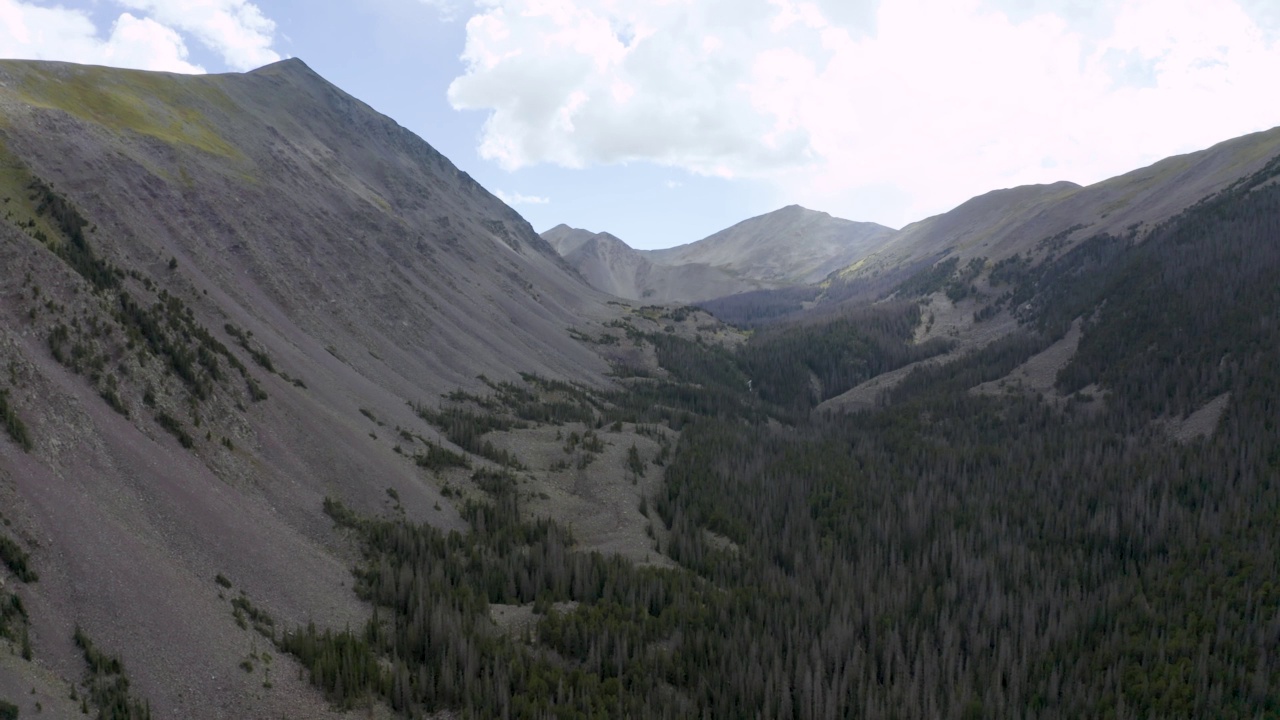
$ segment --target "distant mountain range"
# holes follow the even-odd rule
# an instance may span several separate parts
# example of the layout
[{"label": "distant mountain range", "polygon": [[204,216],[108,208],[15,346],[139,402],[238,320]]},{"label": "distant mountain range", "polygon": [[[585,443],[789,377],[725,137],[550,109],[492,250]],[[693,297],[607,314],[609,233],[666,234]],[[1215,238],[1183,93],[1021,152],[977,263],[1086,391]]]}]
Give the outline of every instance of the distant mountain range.
[{"label": "distant mountain range", "polygon": [[995,262],[1016,254],[1038,261],[1051,254],[1059,254],[1083,239],[1101,232],[1122,235],[1133,231],[1143,236],[1158,223],[1261,168],[1280,148],[1280,128],[1225,141],[1205,150],[1168,158],[1146,167],[1087,186],[1064,182],[992,191],[969,200],[949,212],[910,224],[866,257],[838,271],[837,277],[846,280],[871,278],[953,257],[965,262],[978,256]]},{"label": "distant mountain range", "polygon": [[814,283],[820,281],[830,273],[853,262],[880,247],[896,234],[893,229],[875,223],[855,222],[794,205],[744,221],[696,242],[668,249],[647,251],[645,255],[655,262],[669,266],[687,263],[703,263],[723,269],[733,274],[776,286]]},{"label": "distant mountain range", "polygon": [[853,222],[794,205],[742,222],[696,242],[661,250],[635,250],[609,233],[594,233],[561,225],[543,233],[543,237],[597,289],[623,298],[661,302],[695,302],[744,292],[812,283],[874,251],[894,236],[895,230],[877,224]]},{"label": "distant mountain range", "polygon": [[594,233],[559,225],[542,235],[595,289],[622,298],[655,302],[703,302],[749,293],[754,304],[763,300],[755,291],[786,291],[780,297],[795,298],[794,288],[814,286],[813,299],[841,300],[885,291],[914,272],[948,259],[998,261],[1017,254],[1038,261],[1098,232],[1145,233],[1157,223],[1257,169],[1280,148],[1280,132],[1272,130],[1229,140],[1206,150],[1165,159],[1153,165],[1085,187],[1069,182],[996,190],[974,198],[945,213],[913,223],[899,231],[873,223],[853,222],[793,205],[742,222],[694,243],[660,250],[635,250],[610,233]]},{"label": "distant mountain range", "polygon": [[765,283],[734,275],[725,269],[698,262],[665,264],[654,261],[648,254],[636,250],[609,233],[594,233],[561,225],[541,234],[595,289],[622,298],[652,302],[690,303],[767,287]]}]

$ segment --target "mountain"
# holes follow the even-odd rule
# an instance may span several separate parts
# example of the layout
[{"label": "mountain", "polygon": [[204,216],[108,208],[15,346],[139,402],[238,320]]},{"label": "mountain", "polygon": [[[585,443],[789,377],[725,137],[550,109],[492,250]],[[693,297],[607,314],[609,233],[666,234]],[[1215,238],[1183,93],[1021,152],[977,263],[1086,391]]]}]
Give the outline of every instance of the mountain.
[{"label": "mountain", "polygon": [[[1064,182],[995,190],[971,199],[949,211],[908,225],[862,256],[811,285],[751,292],[701,303],[722,319],[743,325],[799,316],[806,308],[828,308],[851,302],[871,302],[893,296],[934,296],[933,317],[947,317],[947,321],[932,323],[931,336],[948,333],[985,342],[1001,334],[989,325],[976,327],[974,312],[996,313],[1005,305],[994,301],[1002,294],[991,287],[991,271],[1002,263],[1040,264],[1052,260],[1099,233],[1143,238],[1162,223],[1209,196],[1253,175],[1280,151],[1280,128],[1225,141],[1205,150],[1168,158],[1147,167],[1087,186]],[[950,284],[952,298],[942,292]]]},{"label": "mountain", "polygon": [[759,289],[759,283],[737,278],[723,270],[701,263],[691,263],[669,266],[657,265],[610,233],[594,233],[561,225],[543,233],[543,237],[596,289],[614,296],[637,301],[671,303],[694,303],[709,299]]},{"label": "mountain", "polygon": [[[572,466],[631,439],[614,437],[610,419],[678,442],[632,448],[622,485],[592,484],[595,472],[578,475],[582,497],[623,490],[662,467],[661,480],[631,508],[605,514],[608,524],[645,516],[649,550],[674,564],[655,568],[579,551],[555,523],[517,520],[504,503],[519,503],[531,478],[483,476],[494,502],[472,510],[472,531],[462,536],[333,507],[334,520],[363,543],[358,586],[378,608],[378,617],[351,631],[312,627],[284,643],[334,701],[361,707],[375,698],[403,715],[448,710],[476,717],[737,717],[746,708],[777,717],[1101,717],[1122,709],[1141,717],[1259,718],[1275,707],[1280,670],[1267,653],[1275,638],[1280,446],[1280,252],[1274,237],[1280,213],[1280,157],[1143,234],[1095,234],[1050,259],[992,267],[993,283],[1012,308],[1001,336],[981,348],[927,335],[940,301],[974,302],[956,280],[971,264],[915,277],[881,302],[830,306],[766,327],[730,347],[678,332],[687,309],[639,308],[592,338],[601,348],[636,339],[659,367],[616,366],[627,391],[596,394],[559,386],[547,403],[513,390],[456,401],[483,410],[492,442],[552,428],[498,429],[515,417],[565,417],[589,406],[607,413],[591,432],[566,424],[543,455],[526,444],[520,455]],[[820,403],[859,383],[912,368],[861,413],[827,412]],[[648,314],[671,323],[653,333],[633,324]]]},{"label": "mountain", "polygon": [[561,224],[541,233],[541,237],[549,243],[562,257],[574,251],[590,240],[599,235],[588,230],[573,228],[565,224]]},{"label": "mountain", "polygon": [[853,222],[794,205],[747,220],[693,243],[672,248],[644,252],[645,256],[656,263],[666,265],[701,263],[722,269],[737,277],[753,280],[776,287],[817,282],[833,271],[846,266],[883,245],[896,235],[893,229],[873,223]]},{"label": "mountain", "polygon": [[1280,128],[1228,140],[1207,149],[1162,160],[1150,166],[1084,187],[1068,182],[997,190],[969,200],[951,211],[908,225],[878,250],[838,271],[838,279],[866,278],[954,256],[964,262],[979,256],[996,262],[1017,254],[1037,260],[1060,252],[1097,233],[1124,234],[1133,231],[1143,234],[1205,197],[1261,169],[1280,149]]},{"label": "mountain", "polygon": [[58,716],[69,692],[61,679],[81,678],[84,664],[72,634],[77,626],[104,652],[121,655],[137,690],[161,717],[324,717],[336,714],[284,664],[269,674],[273,689],[236,666],[253,651],[255,633],[238,630],[229,601],[242,593],[283,627],[313,621],[336,626],[361,623],[368,611],[352,593],[348,558],[321,509],[329,494],[366,511],[383,508],[391,492],[406,514],[448,528],[465,526],[460,510],[412,461],[430,442],[449,443],[409,407],[454,389],[518,379],[521,372],[600,385],[610,367],[595,351],[566,332],[616,315],[519,216],[416,136],[320,78],[299,60],[288,60],[250,73],[195,77],[38,62],[0,61],[0,323],[1,405],[14,438],[0,445],[0,493],[5,537],[27,552],[40,577],[22,591],[37,664],[0,667],[0,698],[39,699]]},{"label": "mountain", "polygon": [[542,236],[596,288],[617,297],[654,302],[690,303],[760,290],[813,283],[880,247],[895,235],[892,229],[872,223],[855,223],[794,205],[737,224],[697,242],[664,250],[636,251],[612,235],[571,228],[563,224],[545,232]]},{"label": "mountain", "polygon": [[[1060,185],[992,192],[911,228],[913,238],[821,283],[779,291],[786,310],[748,335],[695,308],[624,302],[596,290],[517,215],[415,136],[290,60],[247,74],[194,77],[7,60],[0,66],[0,715],[5,717],[584,717],[1010,717],[1265,717],[1277,708],[1276,607],[1280,375],[1280,160],[1274,132],[1241,139],[1088,188]],[[560,230],[558,241],[623,252],[615,238]],[[764,306],[770,290],[734,295]]]}]

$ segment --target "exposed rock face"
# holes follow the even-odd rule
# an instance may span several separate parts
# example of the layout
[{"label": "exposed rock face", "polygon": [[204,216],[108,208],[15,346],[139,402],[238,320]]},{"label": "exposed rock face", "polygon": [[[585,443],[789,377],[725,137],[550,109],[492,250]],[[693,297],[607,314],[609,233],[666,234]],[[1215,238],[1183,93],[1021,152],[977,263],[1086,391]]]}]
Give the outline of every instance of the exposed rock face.
[{"label": "exposed rock face", "polygon": [[896,232],[890,228],[873,223],[853,222],[794,205],[748,220],[694,243],[673,248],[647,252],[646,256],[654,262],[669,265],[703,263],[723,269],[737,276],[759,281],[775,287],[818,282],[833,271],[854,262],[888,242]]},{"label": "exposed rock face", "polygon": [[[476,387],[480,373],[501,381],[522,371],[601,384],[608,364],[567,333],[615,313],[524,220],[415,135],[323,80],[300,61],[290,60],[246,74],[194,77],[38,62],[0,62],[0,269],[0,388],[31,436],[29,453],[0,433],[0,507],[9,533],[30,550],[41,579],[24,588],[39,670],[0,671],[17,686],[65,699],[48,678],[81,678],[85,669],[71,638],[77,623],[105,651],[121,654],[139,694],[150,699],[158,717],[327,717],[331,709],[281,660],[268,691],[260,674],[245,674],[236,665],[254,648],[254,633],[236,628],[227,599],[242,590],[283,624],[357,625],[364,610],[350,590],[349,551],[336,543],[321,502],[329,494],[367,511],[382,508],[392,487],[408,516],[452,528],[462,524],[457,512],[398,448],[439,436],[406,406],[459,386]],[[230,591],[213,583],[219,572],[235,584]]]},{"label": "exposed rock face", "polygon": [[543,237],[562,254],[566,262],[578,270],[592,287],[618,297],[645,302],[690,303],[757,289],[764,286],[761,282],[736,277],[725,270],[702,263],[690,263],[667,266],[652,262],[643,254],[609,233],[594,233],[561,225],[544,233]]},{"label": "exposed rock face", "polygon": [[817,282],[880,247],[895,234],[892,229],[872,223],[857,223],[796,206],[791,206],[738,224],[697,242],[664,250],[636,251],[609,233],[594,233],[561,225],[542,234],[596,289],[624,298],[660,302],[693,302],[767,288],[777,288]]},{"label": "exposed rock face", "polygon": [[1222,142],[1206,150],[1168,158],[1149,166],[1085,187],[1066,182],[998,190],[971,199],[951,211],[908,225],[879,249],[839,270],[840,279],[868,278],[956,256],[963,262],[980,256],[995,262],[1019,254],[1036,262],[1051,253],[1061,253],[1079,241],[1103,232],[1118,235],[1135,232],[1139,238],[1156,224],[1175,215],[1205,197],[1258,170],[1280,150],[1280,128]]},{"label": "exposed rock face", "polygon": [[[635,299],[689,301],[751,289],[814,281],[833,268],[850,281],[931,266],[939,259],[994,261],[1018,253],[1039,261],[1098,231],[1135,234],[1260,167],[1280,149],[1280,131],[1252,135],[1083,189],[1068,183],[993,192],[897,233],[790,207],[669,252],[637,253],[613,236],[559,228],[540,238],[524,220],[423,141],[291,60],[247,74],[193,77],[47,63],[0,61],[0,418],[22,429],[0,431],[0,531],[28,552],[39,581],[21,582],[2,569],[6,593],[17,587],[30,615],[31,664],[0,650],[0,697],[40,703],[52,717],[78,716],[65,683],[84,677],[85,665],[71,638],[77,625],[106,653],[121,655],[134,686],[161,718],[337,717],[290,660],[277,655],[268,678],[238,666],[268,644],[235,622],[231,600],[241,594],[284,626],[358,627],[367,611],[351,591],[351,552],[320,509],[326,496],[338,497],[358,512],[394,513],[449,529],[465,526],[457,509],[410,456],[427,442],[447,442],[407,404],[436,401],[442,392],[530,372],[599,386],[610,382],[598,349],[656,364],[653,348],[624,345],[633,322],[701,339],[711,317],[681,309],[621,308],[596,288]],[[613,496],[588,533],[612,533],[626,510],[634,536],[643,538],[633,489],[594,471],[563,490],[582,518]],[[1004,291],[990,287],[990,264],[976,263],[970,278],[979,292],[944,303],[939,289],[923,333],[976,337],[976,311]],[[559,459],[558,430],[534,427],[503,442],[536,444]],[[1005,308],[998,328],[1015,326]],[[610,450],[620,464],[625,443]]]}]

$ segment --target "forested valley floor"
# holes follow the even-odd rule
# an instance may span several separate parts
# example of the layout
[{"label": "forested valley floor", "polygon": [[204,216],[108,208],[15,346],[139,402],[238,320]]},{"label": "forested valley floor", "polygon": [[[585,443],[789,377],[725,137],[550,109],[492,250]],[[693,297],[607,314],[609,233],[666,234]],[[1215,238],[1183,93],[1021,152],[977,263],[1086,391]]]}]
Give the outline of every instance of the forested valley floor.
[{"label": "forested valley floor", "polygon": [[[605,394],[563,385],[547,405],[544,381],[488,399],[493,419],[625,423],[680,430],[679,441],[658,467],[663,484],[637,508],[653,520],[655,549],[677,562],[677,569],[645,566],[576,549],[570,529],[522,513],[518,469],[475,470],[488,498],[465,504],[469,533],[448,533],[402,520],[360,517],[334,499],[325,510],[364,552],[355,589],[375,610],[365,628],[261,628],[297,658],[334,704],[351,707],[381,701],[409,719],[449,709],[474,718],[988,718],[1259,718],[1280,716],[1280,242],[1280,191],[1274,166],[1142,236],[1098,236],[1040,265],[1009,261],[990,271],[1022,329],[974,354],[913,372],[871,412],[830,416],[812,408],[867,378],[948,349],[910,343],[921,308],[908,298],[760,331],[733,350],[658,334],[648,335],[667,376],[624,378],[628,389]],[[1032,394],[979,395],[969,389],[1000,377],[1062,336],[1078,317],[1086,328],[1077,353],[1057,377],[1058,403]],[[1210,436],[1178,442],[1166,427],[1226,394],[1227,408]],[[532,605],[536,622],[517,633],[499,632],[489,620],[489,605]],[[475,419],[474,440],[496,425]]]}]

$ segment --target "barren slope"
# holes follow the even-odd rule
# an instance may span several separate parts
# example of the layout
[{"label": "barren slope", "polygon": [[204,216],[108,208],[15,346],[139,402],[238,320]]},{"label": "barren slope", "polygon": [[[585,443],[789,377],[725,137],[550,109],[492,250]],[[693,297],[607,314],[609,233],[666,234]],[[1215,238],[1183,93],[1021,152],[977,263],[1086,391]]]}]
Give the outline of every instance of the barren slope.
[{"label": "barren slope", "polygon": [[846,266],[878,248],[894,236],[895,230],[873,223],[853,222],[793,205],[740,223],[694,243],[645,253],[653,262],[665,265],[700,263],[720,268],[736,276],[778,286],[817,282],[833,271]]},{"label": "barren slope", "polygon": [[[420,139],[291,60],[247,74],[192,77],[37,62],[0,62],[0,283],[0,390],[31,438],[29,451],[0,434],[0,508],[9,534],[30,553],[41,579],[15,586],[30,612],[35,664],[28,670],[0,664],[1,687],[35,685],[49,697],[63,697],[85,669],[71,638],[77,624],[106,652],[121,654],[138,694],[149,699],[158,717],[324,717],[332,712],[285,658],[238,665],[267,642],[236,626],[229,601],[240,592],[282,624],[354,625],[364,611],[350,590],[350,550],[321,513],[322,498],[332,494],[365,511],[391,511],[390,487],[400,512],[447,527],[460,525],[458,514],[409,455],[438,434],[406,406],[460,386],[478,387],[477,374],[508,380],[523,371],[599,384],[608,365],[566,332],[617,313],[575,275],[527,223]],[[213,583],[222,573],[234,589]]]},{"label": "barren slope", "polygon": [[839,279],[867,278],[953,256],[965,261],[978,256],[995,261],[1017,254],[1037,259],[1066,250],[1079,241],[1099,233],[1123,234],[1132,230],[1142,234],[1201,199],[1260,169],[1280,148],[1280,128],[1225,141],[1203,151],[1168,158],[1150,166],[1085,187],[1066,182],[993,191],[970,200],[951,211],[908,225],[876,252],[841,269]]},{"label": "barren slope", "polygon": [[699,262],[669,266],[655,264],[614,236],[608,233],[591,234],[584,231],[572,230],[568,233],[556,233],[557,228],[543,236],[560,249],[566,261],[582,275],[592,287],[618,297],[656,303],[689,303],[757,289],[760,283],[735,277],[722,270]]}]

